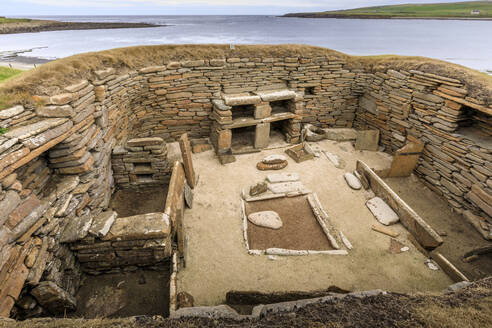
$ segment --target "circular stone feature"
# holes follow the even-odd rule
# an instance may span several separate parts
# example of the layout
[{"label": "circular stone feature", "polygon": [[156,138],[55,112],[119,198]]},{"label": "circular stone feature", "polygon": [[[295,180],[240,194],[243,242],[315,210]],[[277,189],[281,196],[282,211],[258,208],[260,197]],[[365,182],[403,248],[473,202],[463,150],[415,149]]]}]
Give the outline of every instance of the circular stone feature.
[{"label": "circular stone feature", "polygon": [[262,160],[263,163],[268,164],[277,164],[285,162],[287,159],[284,155],[274,154],[275,155],[270,155],[266,157]]},{"label": "circular stone feature", "polygon": [[352,189],[356,190],[360,190],[362,186],[359,180],[354,174],[350,173],[346,173],[345,172],[344,177],[347,183]]},{"label": "circular stone feature", "polygon": [[261,162],[257,163],[257,169],[260,170],[264,171],[267,170],[278,170],[282,169],[286,167],[288,163],[289,162],[285,161],[284,162],[273,164],[268,164]]},{"label": "circular stone feature", "polygon": [[260,211],[262,212],[257,212],[253,213],[248,216],[248,220],[254,224],[260,226],[272,229],[279,229],[281,228],[283,224],[281,219],[277,213],[273,211]]}]

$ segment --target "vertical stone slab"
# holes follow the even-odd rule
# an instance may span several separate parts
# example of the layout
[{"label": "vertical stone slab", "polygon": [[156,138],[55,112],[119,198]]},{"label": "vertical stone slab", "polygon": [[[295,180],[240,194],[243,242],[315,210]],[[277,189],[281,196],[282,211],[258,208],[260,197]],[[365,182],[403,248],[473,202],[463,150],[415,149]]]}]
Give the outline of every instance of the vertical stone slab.
[{"label": "vertical stone slab", "polygon": [[254,146],[256,149],[260,149],[265,148],[267,147],[269,143],[270,131],[270,123],[261,123],[256,125],[256,129]]},{"label": "vertical stone slab", "polygon": [[191,154],[191,148],[190,143],[188,139],[187,133],[184,133],[181,137],[179,142],[182,156],[183,160],[185,175],[189,186],[193,189],[196,184],[196,179],[195,172],[193,166]]},{"label": "vertical stone slab", "polygon": [[262,104],[255,105],[255,109],[254,114],[255,119],[260,119],[269,117],[271,114],[272,109],[269,103],[260,103]]},{"label": "vertical stone slab", "polygon": [[219,153],[223,151],[228,150],[231,148],[232,138],[232,131],[228,129],[229,130],[221,130],[216,133],[218,133],[217,148],[217,152]]},{"label": "vertical stone slab", "polygon": [[363,150],[376,151],[378,150],[379,136],[379,130],[368,130],[366,131],[357,131],[357,136],[355,145],[355,149],[358,150]]},{"label": "vertical stone slab", "polygon": [[400,149],[396,151],[387,177],[406,177],[410,175],[416,166],[421,153],[424,147],[424,143],[420,142],[411,142],[406,145]]}]

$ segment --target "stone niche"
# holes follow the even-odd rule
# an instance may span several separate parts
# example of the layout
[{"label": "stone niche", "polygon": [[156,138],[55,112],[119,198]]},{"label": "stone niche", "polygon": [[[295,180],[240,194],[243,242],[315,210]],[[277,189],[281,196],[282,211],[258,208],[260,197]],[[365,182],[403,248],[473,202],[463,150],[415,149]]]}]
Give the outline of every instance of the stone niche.
[{"label": "stone niche", "polygon": [[237,153],[259,150],[268,147],[270,140],[272,126],[279,127],[287,142],[294,143],[299,141],[300,133],[300,115],[303,107],[302,96],[294,91],[286,89],[281,90],[257,91],[253,93],[223,94],[221,98],[213,100],[213,112],[211,116],[213,123],[211,138],[218,154]]},{"label": "stone niche", "polygon": [[124,146],[118,146],[114,148],[111,159],[115,182],[119,186],[124,188],[139,187],[146,187],[166,184],[169,182],[170,168],[167,158],[167,149],[165,141],[159,137],[149,137],[147,138],[136,138],[128,140]]}]

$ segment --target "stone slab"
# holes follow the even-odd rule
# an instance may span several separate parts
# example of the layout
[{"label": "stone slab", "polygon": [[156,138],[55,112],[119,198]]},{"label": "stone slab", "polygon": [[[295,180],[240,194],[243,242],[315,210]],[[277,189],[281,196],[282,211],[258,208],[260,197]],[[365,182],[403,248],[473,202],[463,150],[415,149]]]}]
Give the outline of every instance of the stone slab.
[{"label": "stone slab", "polygon": [[366,205],[375,217],[379,222],[385,225],[390,225],[398,222],[399,220],[398,215],[394,212],[392,208],[384,202],[384,200],[379,197],[375,197],[366,201]]},{"label": "stone slab", "polygon": [[291,192],[303,191],[305,188],[302,183],[303,182],[297,181],[293,182],[272,183],[268,184],[268,189],[272,192],[276,194],[290,193]]},{"label": "stone slab", "polygon": [[404,177],[408,176],[412,173],[416,166],[418,162],[420,155],[424,148],[424,143],[420,142],[410,142],[402,148],[396,151],[391,164],[391,167],[388,173],[388,177]]},{"label": "stone slab", "polygon": [[120,240],[142,240],[166,238],[170,233],[170,224],[168,215],[161,213],[147,213],[128,217],[116,218],[114,222],[106,236],[101,239],[104,240],[117,241]]},{"label": "stone slab", "polygon": [[109,231],[117,216],[117,212],[113,211],[104,211],[96,217],[95,217],[89,230],[89,233],[99,238],[103,238]]},{"label": "stone slab", "polygon": [[276,174],[271,174],[267,175],[267,181],[271,183],[290,182],[294,182],[299,180],[299,175],[296,173],[274,173]]},{"label": "stone slab", "polygon": [[270,138],[270,123],[261,123],[257,125],[256,126],[256,130],[254,142],[254,148],[258,149],[262,149],[268,147]]},{"label": "stone slab", "polygon": [[378,151],[379,137],[379,130],[368,130],[366,131],[357,131],[357,136],[355,144],[355,149],[358,150]]},{"label": "stone slab", "polygon": [[354,174],[348,172],[344,174],[344,178],[347,183],[349,187],[355,190],[360,190],[362,186],[360,181],[359,180]]},{"label": "stone slab", "polygon": [[283,90],[264,91],[260,91],[254,92],[260,97],[262,101],[269,102],[282,100],[293,99],[296,97],[296,92],[291,90],[285,89]]},{"label": "stone slab", "polygon": [[281,228],[283,224],[281,219],[277,213],[273,211],[260,211],[262,212],[257,212],[249,214],[248,216],[248,220],[252,223],[258,226],[259,226],[276,230]]},{"label": "stone slab", "polygon": [[150,137],[146,138],[137,138],[131,139],[127,141],[127,145],[131,147],[145,146],[156,145],[160,145],[164,143],[163,139],[159,137]]},{"label": "stone slab", "polygon": [[196,185],[196,177],[193,165],[191,154],[191,148],[187,133],[186,133],[181,136],[179,141],[185,174],[188,185],[193,189]]}]

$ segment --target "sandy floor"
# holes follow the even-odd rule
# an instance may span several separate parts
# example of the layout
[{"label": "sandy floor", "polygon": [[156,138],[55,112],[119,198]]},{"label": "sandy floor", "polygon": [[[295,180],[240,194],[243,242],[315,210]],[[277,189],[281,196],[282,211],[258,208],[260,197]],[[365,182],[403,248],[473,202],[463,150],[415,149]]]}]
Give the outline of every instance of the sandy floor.
[{"label": "sandy floor", "polygon": [[196,188],[193,208],[185,212],[185,225],[187,240],[187,265],[178,274],[178,291],[186,291],[193,295],[196,305],[212,305],[224,302],[226,292],[230,290],[255,290],[265,292],[296,290],[308,291],[328,288],[331,284],[349,290],[364,290],[378,288],[399,292],[440,291],[453,282],[441,271],[432,271],[424,265],[425,257],[405,238],[406,232],[400,224],[392,227],[402,233],[398,239],[404,244],[410,247],[410,251],[399,254],[389,254],[390,237],[372,231],[371,227],[376,221],[365,205],[365,191],[356,191],[349,188],[343,177],[343,172],[355,170],[356,159],[361,159],[372,167],[380,169],[390,166],[390,158],[385,153],[354,151],[350,143],[338,143],[331,141],[324,141],[317,144],[323,149],[339,155],[347,164],[344,169],[338,169],[324,157],[297,164],[289,157],[289,165],[281,171],[298,173],[305,186],[318,193],[321,202],[337,228],[343,231],[355,248],[346,256],[317,255],[294,257],[282,257],[272,261],[266,256],[254,256],[247,254],[243,243],[242,222],[240,211],[240,190],[264,179],[269,172],[259,172],[254,165],[267,155],[284,153],[282,149],[268,150],[257,153],[236,156],[237,162],[224,166],[220,165],[213,151],[193,155],[195,170],[199,175],[199,182]]}]

